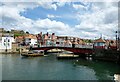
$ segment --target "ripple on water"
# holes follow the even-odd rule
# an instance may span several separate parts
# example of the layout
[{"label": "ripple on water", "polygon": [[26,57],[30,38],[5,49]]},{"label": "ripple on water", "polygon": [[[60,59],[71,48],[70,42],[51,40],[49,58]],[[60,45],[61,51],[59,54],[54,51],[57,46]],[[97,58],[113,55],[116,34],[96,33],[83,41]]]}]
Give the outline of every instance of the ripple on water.
[{"label": "ripple on water", "polygon": [[[22,57],[19,55],[5,55],[2,57],[3,79],[6,80],[22,80],[20,79],[27,80],[96,80],[98,79],[103,80],[107,79],[108,80],[112,79],[114,73],[120,73],[120,66],[106,62],[100,62],[90,61],[79,59],[76,64],[75,60],[57,60],[55,55],[50,54],[49,56],[45,57],[36,57],[30,58]],[[110,68],[111,67],[113,68]]]}]

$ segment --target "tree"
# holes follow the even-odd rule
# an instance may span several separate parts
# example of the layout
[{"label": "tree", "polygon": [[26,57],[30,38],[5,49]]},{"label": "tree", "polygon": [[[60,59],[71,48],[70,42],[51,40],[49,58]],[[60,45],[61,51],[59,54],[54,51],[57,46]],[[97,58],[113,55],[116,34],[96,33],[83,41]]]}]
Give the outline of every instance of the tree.
[{"label": "tree", "polygon": [[24,34],[24,31],[22,30],[21,29],[20,34]]},{"label": "tree", "polygon": [[29,34],[28,30],[27,32],[26,30],[26,34]]}]

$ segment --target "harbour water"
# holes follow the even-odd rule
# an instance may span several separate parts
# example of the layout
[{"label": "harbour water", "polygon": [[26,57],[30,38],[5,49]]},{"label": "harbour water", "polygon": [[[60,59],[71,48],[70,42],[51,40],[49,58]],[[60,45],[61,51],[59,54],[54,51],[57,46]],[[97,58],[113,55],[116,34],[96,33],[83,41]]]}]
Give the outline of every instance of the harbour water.
[{"label": "harbour water", "polygon": [[120,74],[120,65],[116,64],[117,63],[108,62],[98,61],[94,61],[90,59],[86,60],[87,59],[82,59],[82,58],[66,60],[67,59],[59,59],[61,60],[56,59],[56,58],[55,54],[48,54],[48,56],[44,57],[22,57],[18,54],[14,55],[11,54],[3,55],[1,53],[0,57],[0,61],[2,61],[2,80],[113,80],[114,78],[114,74]]}]

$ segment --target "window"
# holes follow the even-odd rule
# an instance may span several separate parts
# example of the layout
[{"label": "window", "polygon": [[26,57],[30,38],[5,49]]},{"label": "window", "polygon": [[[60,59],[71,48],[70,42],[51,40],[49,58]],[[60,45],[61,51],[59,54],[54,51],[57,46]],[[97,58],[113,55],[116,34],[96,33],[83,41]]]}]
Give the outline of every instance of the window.
[{"label": "window", "polygon": [[9,42],[8,45],[9,46],[10,46]]},{"label": "window", "polygon": [[97,43],[97,46],[100,46],[100,43]]},{"label": "window", "polygon": [[4,47],[6,45],[4,42]]},{"label": "window", "polygon": [[5,42],[6,42],[5,38],[4,41]]},{"label": "window", "polygon": [[56,42],[56,44],[59,44],[59,42]]},{"label": "window", "polygon": [[10,42],[9,38],[8,41],[9,42]]}]

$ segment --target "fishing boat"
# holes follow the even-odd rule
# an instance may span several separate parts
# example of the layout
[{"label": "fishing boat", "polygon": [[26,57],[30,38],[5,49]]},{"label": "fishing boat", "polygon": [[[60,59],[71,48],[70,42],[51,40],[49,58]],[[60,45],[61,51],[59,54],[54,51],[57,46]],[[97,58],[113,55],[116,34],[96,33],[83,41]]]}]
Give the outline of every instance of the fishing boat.
[{"label": "fishing boat", "polygon": [[29,57],[33,57],[44,56],[44,50],[40,50],[38,51],[30,51],[26,53],[22,53],[21,56]]}]

